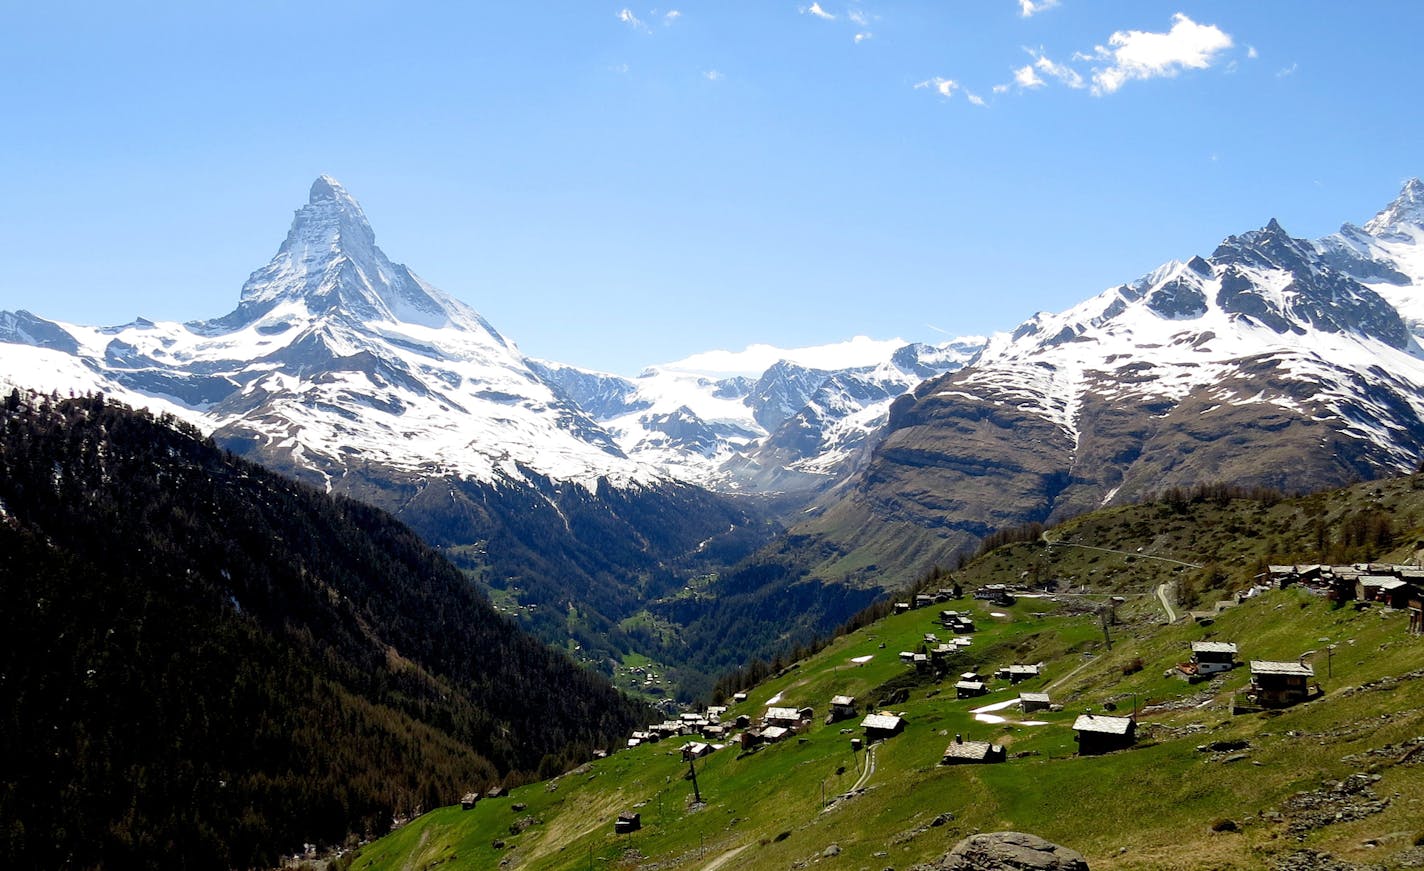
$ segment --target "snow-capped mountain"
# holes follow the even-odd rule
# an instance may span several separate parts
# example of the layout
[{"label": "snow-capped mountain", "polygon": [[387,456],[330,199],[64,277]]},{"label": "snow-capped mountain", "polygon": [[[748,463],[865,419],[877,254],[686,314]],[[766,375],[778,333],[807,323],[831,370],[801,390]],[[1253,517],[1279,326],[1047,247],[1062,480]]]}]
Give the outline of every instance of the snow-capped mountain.
[{"label": "snow-capped mountain", "polygon": [[[25,374],[26,386],[102,390],[130,402],[175,413],[214,433],[219,440],[279,466],[339,476],[357,463],[412,473],[461,476],[491,483],[526,480],[530,474],[592,486],[601,478],[619,485],[649,484],[666,478],[653,467],[629,459],[596,424],[537,375],[520,352],[474,310],[433,287],[380,251],[361,207],[336,181],[323,175],[312,186],[308,203],[297,211],[288,234],[272,261],[246,280],[236,310],[216,320],[183,324],[139,320],[121,327],[97,328],[47,322],[23,312],[0,316],[4,371]],[[47,358],[43,368],[9,362],[18,356]]]},{"label": "snow-capped mountain", "polygon": [[851,462],[884,423],[891,402],[927,378],[960,368],[982,349],[982,339],[968,338],[937,345],[857,338],[844,343],[800,349],[754,348],[740,354],[706,354],[648,369],[632,379],[551,363],[536,363],[536,369],[606,428],[626,455],[653,464],[677,478],[725,490],[807,490],[826,486],[851,471]]},{"label": "snow-capped mountain", "polygon": [[1297,491],[1415,469],[1424,453],[1424,188],[1411,180],[1397,199],[1361,228],[1350,225],[1318,242],[1292,238],[1277,222],[1228,238],[1209,256],[1171,263],[1061,313],[1036,315],[1009,334],[994,335],[972,365],[923,385],[892,409],[886,435],[848,496],[812,524],[847,550],[893,539],[900,553],[945,561],[993,529],[1053,519],[1180,486],[1222,482]]},{"label": "snow-capped mountain", "polygon": [[[601,479],[622,487],[676,480],[729,490],[775,486],[815,487],[831,481],[883,421],[890,401],[923,379],[962,366],[979,348],[973,340],[934,346],[857,339],[840,345],[783,352],[763,347],[741,355],[707,355],[650,369],[635,380],[527,359],[472,308],[431,286],[383,253],[361,207],[334,179],[319,177],[274,258],[244,283],[236,309],[219,319],[183,324],[139,320],[121,327],[97,328],[50,322],[26,312],[0,313],[0,370],[23,374],[24,387],[101,391],[187,419],[239,450],[291,471],[339,477],[357,464],[421,475],[454,475],[489,483],[545,478],[594,488]],[[743,373],[716,371],[728,365],[749,366]],[[793,421],[794,434],[778,433]]]}]

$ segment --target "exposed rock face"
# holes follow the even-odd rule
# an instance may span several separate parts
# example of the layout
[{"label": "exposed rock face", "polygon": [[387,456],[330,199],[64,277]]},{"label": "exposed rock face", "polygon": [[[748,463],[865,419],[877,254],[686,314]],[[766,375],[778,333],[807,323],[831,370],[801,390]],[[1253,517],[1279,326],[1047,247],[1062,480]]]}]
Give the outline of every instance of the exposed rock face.
[{"label": "exposed rock face", "polygon": [[910,871],[1088,871],[1089,866],[1083,856],[1074,850],[1055,844],[1035,835],[1017,832],[998,832],[974,835],[961,841],[945,856],[931,863],[914,866]]},{"label": "exposed rock face", "polygon": [[1424,453],[1424,279],[1424,226],[1415,221],[1424,186],[1411,184],[1376,222],[1317,242],[1293,238],[1278,223],[1227,238],[1211,256],[1174,262],[1061,313],[1036,315],[1010,334],[995,336],[969,365],[924,383],[894,402],[883,431],[857,477],[833,492],[839,499],[795,528],[835,557],[813,567],[814,577],[834,582],[860,582],[844,568],[873,565],[870,582],[887,587],[910,581],[932,564],[949,565],[991,531],[1033,522],[1051,523],[1099,507],[1152,497],[1168,488],[1221,483],[1294,492],[1406,472]]}]

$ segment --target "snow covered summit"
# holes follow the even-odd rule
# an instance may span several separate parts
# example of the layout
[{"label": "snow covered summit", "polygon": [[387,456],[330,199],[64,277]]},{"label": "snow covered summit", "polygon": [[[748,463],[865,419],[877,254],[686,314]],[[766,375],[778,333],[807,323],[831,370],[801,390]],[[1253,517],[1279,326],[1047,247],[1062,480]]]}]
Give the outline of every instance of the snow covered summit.
[{"label": "snow covered summit", "polygon": [[455,475],[492,483],[523,480],[532,475],[594,487],[600,479],[623,485],[664,480],[658,469],[629,459],[600,427],[535,373],[520,352],[471,308],[435,288],[382,253],[360,204],[333,178],[318,177],[274,258],[246,281],[236,310],[216,320],[186,324],[139,321],[121,327],[95,328],[53,323],[20,312],[0,320],[0,372],[26,373],[23,386],[104,391],[133,404],[175,413],[269,464],[326,477],[345,475],[354,463],[423,475]]}]

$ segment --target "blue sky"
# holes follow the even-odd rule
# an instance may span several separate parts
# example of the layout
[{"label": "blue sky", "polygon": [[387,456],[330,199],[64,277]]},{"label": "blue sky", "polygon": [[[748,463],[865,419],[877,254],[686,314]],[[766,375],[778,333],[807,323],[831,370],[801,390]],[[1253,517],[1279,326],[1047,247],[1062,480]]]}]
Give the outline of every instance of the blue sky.
[{"label": "blue sky", "polygon": [[87,324],[216,317],[234,308],[242,281],[273,255],[314,177],[330,172],[363,203],[385,253],[479,310],[528,354],[623,373],[707,349],[822,344],[858,335],[926,341],[1011,328],[1037,310],[1059,310],[1167,260],[1209,252],[1222,237],[1278,219],[1296,236],[1317,236],[1368,218],[1424,167],[1417,53],[1424,3],[1018,0],[679,0],[660,6],[591,0],[531,3],[330,2],[0,3],[0,306]]}]

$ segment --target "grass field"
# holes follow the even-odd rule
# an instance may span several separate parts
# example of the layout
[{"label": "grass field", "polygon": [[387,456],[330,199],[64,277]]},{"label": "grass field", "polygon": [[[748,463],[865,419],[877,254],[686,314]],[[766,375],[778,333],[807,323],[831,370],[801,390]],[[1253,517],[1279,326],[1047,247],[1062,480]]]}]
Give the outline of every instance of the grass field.
[{"label": "grass field", "polygon": [[[744,754],[732,745],[696,762],[703,805],[695,806],[679,739],[623,750],[551,782],[531,784],[465,812],[456,807],[433,811],[361,851],[351,866],[358,869],[482,868],[704,868],[731,850],[740,850],[726,868],[788,868],[805,861],[833,868],[900,867],[940,855],[967,833],[1006,829],[1028,830],[1084,852],[1094,868],[1259,868],[1303,845],[1357,860],[1379,861],[1391,846],[1408,847],[1423,828],[1424,768],[1378,760],[1366,765],[1344,758],[1424,734],[1424,683],[1408,679],[1386,689],[1352,691],[1351,687],[1424,669],[1424,643],[1407,637],[1402,612],[1338,609],[1303,591],[1272,592],[1223,613],[1211,626],[1163,625],[1160,609],[1110,628],[1114,645],[1108,649],[1097,614],[1073,614],[1067,600],[1023,599],[1006,608],[962,601],[951,606],[974,611],[978,630],[943,680],[909,676],[897,653],[917,649],[926,630],[949,636],[931,622],[938,607],[897,615],[839,639],[810,659],[756,688],[727,714],[761,715],[768,703],[816,708],[818,719],[806,734]],[[1187,656],[1188,642],[1206,638],[1237,641],[1243,658],[1291,659],[1335,643],[1329,663],[1314,655],[1326,697],[1280,713],[1231,716],[1230,695],[1248,680],[1243,667],[1212,684],[1191,685],[1162,673]],[[1382,812],[1308,832],[1301,841],[1269,814],[1294,794],[1374,768],[1382,779],[1372,789],[1390,802]],[[858,779],[866,755],[850,750],[860,720],[821,724],[830,696],[845,693],[872,704],[901,687],[909,696],[892,707],[909,721],[905,732],[877,746],[874,772],[861,794],[835,800]],[[1077,758],[1071,720],[1085,709],[1129,711],[1139,708],[1139,742],[1134,749],[1098,757]],[[961,670],[1043,660],[1044,675],[1013,687],[999,680],[986,698],[956,700],[952,684]],[[1010,759],[999,765],[944,767],[937,763],[955,734],[1006,745]],[[1044,725],[1024,725],[1015,705],[999,712],[1005,723],[976,721],[970,709],[1045,688],[1062,710],[1027,715]],[[613,835],[613,819],[623,811],[639,811],[643,829],[630,835]],[[1249,741],[1243,757],[1197,750],[1199,745],[1228,740]],[[1213,831],[1227,819],[1236,831]],[[1141,670],[1123,672],[1140,658]]]}]

